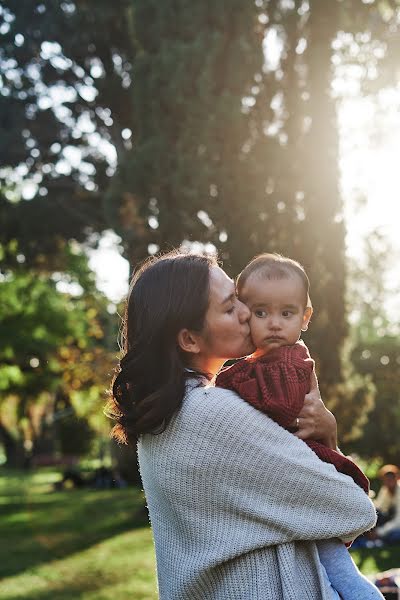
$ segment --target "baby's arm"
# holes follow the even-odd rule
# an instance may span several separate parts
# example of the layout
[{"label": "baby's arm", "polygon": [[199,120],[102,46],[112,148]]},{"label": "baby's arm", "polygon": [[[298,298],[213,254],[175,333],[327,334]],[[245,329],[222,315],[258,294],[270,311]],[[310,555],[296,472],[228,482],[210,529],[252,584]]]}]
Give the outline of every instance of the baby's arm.
[{"label": "baby's arm", "polygon": [[269,416],[282,426],[287,428],[293,425],[293,421],[297,417],[303,406],[305,396],[310,389],[310,378],[314,365],[306,347],[303,343],[298,343],[291,346],[285,346],[274,349],[265,355],[255,360],[247,359],[242,360],[219,374],[216,381],[217,386],[236,391],[239,395],[253,406]]}]

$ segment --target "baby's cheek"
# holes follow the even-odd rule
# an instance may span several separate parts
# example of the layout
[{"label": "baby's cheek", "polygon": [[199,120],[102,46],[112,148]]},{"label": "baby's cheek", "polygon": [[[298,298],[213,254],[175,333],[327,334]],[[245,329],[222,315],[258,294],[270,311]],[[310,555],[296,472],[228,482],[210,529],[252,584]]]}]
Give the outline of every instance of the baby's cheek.
[{"label": "baby's cheek", "polygon": [[255,314],[251,314],[249,321],[249,325],[250,325],[251,332],[255,331],[257,329],[257,325],[256,321],[257,321],[254,315]]},{"label": "baby's cheek", "polygon": [[260,327],[260,320],[252,316],[249,323],[251,336],[253,339],[253,341],[255,341],[260,337],[262,329],[262,327]]}]

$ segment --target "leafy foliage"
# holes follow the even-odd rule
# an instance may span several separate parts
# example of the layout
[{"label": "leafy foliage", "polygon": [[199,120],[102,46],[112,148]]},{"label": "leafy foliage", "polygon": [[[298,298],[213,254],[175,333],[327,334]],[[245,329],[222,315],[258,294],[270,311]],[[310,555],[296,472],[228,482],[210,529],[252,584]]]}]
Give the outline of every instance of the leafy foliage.
[{"label": "leafy foliage", "polygon": [[[56,272],[52,276],[29,269],[15,260],[14,271],[6,270],[1,273],[2,282],[0,288],[0,333],[2,341],[0,352],[0,388],[2,395],[0,406],[0,432],[9,454],[9,462],[15,460],[16,447],[34,452],[66,450],[61,434],[56,436],[57,425],[61,433],[63,419],[74,418],[76,427],[86,421],[87,439],[90,440],[89,426],[105,433],[106,424],[98,418],[104,395],[104,383],[109,377],[113,362],[103,328],[106,312],[106,301],[95,289],[93,278],[87,267],[87,259],[69,246],[66,259],[69,264],[68,277]],[[87,443],[78,443],[75,437],[75,454],[87,450]],[[13,250],[9,247],[4,250],[11,256]]]},{"label": "leafy foliage", "polygon": [[353,309],[352,344],[351,360],[358,372],[370,378],[374,383],[376,390],[374,406],[369,414],[364,427],[363,436],[351,443],[348,448],[364,457],[378,459],[382,462],[400,464],[400,445],[397,433],[400,423],[400,405],[399,401],[400,377],[400,344],[398,334],[398,323],[391,321],[387,314],[387,287],[385,279],[386,271],[394,257],[391,253],[387,242],[379,232],[375,232],[365,242],[365,263],[361,265],[351,265],[352,281],[349,292]]},{"label": "leafy foliage", "polygon": [[19,239],[21,252],[25,253],[30,263],[43,254],[53,254],[53,262],[62,252],[62,241],[73,238],[84,242],[91,232],[98,232],[107,227],[103,209],[103,191],[115,170],[116,154],[124,149],[124,141],[120,133],[130,125],[130,62],[126,59],[131,47],[129,32],[126,27],[128,6],[126,1],[120,0],[116,3],[83,1],[76,5],[72,1],[58,2],[52,0],[19,2],[12,0],[0,3],[0,74],[0,103],[2,118],[0,122],[0,179],[4,196],[0,201],[0,217],[5,226],[0,241],[4,243],[13,238]]},{"label": "leafy foliage", "polygon": [[356,367],[359,372],[373,377],[376,388],[376,395],[375,406],[369,415],[361,438],[352,444],[350,448],[364,457],[377,458],[386,463],[400,464],[400,444],[397,432],[400,426],[400,344],[397,336],[393,337],[386,335],[354,349],[352,358]]}]

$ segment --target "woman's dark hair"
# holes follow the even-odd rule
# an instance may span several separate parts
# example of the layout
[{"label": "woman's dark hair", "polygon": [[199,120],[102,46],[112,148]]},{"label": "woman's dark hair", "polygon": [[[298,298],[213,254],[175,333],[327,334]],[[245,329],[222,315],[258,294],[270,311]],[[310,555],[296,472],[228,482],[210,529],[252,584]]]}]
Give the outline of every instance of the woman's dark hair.
[{"label": "woman's dark hair", "polygon": [[142,433],[161,433],[182,402],[185,391],[185,382],[188,377],[193,377],[193,372],[186,371],[187,357],[178,345],[177,338],[178,332],[184,328],[196,331],[203,330],[209,299],[210,267],[216,264],[216,259],[205,256],[174,251],[155,258],[147,259],[133,275],[122,325],[122,356],[112,383],[106,414],[117,421],[111,434],[117,441],[128,444],[134,444]]}]

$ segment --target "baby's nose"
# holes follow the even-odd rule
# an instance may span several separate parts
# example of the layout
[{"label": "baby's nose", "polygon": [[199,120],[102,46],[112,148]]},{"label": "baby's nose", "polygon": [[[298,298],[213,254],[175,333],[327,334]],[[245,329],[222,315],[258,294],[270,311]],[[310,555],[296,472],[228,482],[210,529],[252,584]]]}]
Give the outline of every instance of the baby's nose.
[{"label": "baby's nose", "polygon": [[273,330],[280,329],[281,326],[279,317],[272,316],[270,317],[269,328]]}]

